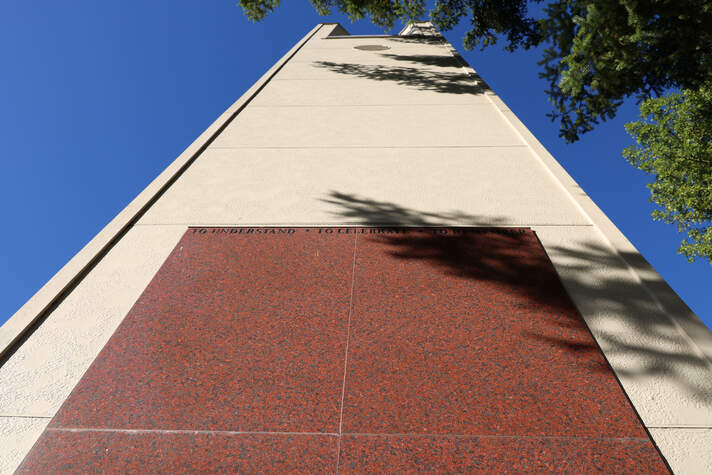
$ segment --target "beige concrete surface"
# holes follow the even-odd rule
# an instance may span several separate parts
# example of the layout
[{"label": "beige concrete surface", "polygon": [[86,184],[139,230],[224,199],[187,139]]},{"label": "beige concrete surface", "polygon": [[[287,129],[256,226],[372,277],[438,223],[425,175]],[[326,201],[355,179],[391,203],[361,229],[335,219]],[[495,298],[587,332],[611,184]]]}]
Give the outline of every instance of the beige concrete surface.
[{"label": "beige concrete surface", "polygon": [[481,148],[286,149],[209,149],[140,220],[139,224],[337,224],[369,222],[416,224],[433,222],[464,225],[590,224],[525,147],[508,148],[485,147]]},{"label": "beige concrete surface", "polygon": [[394,51],[410,51],[417,50],[425,54],[443,50],[447,48],[446,43],[443,42],[441,38],[433,38],[426,41],[419,38],[413,38],[394,36],[369,36],[365,37],[351,36],[335,36],[337,37],[322,38],[316,37],[304,48],[311,50],[349,50],[364,51],[354,48],[357,47],[376,45],[387,47]]},{"label": "beige concrete surface", "polygon": [[353,58],[335,54],[331,57],[319,54],[320,51],[304,52],[298,57],[286,64],[276,80],[295,79],[312,79],[316,80],[335,79],[346,81],[365,78],[386,81],[394,79],[406,78],[415,84],[423,78],[431,78],[441,81],[460,78],[463,74],[463,70],[453,58],[445,55],[427,56],[400,55],[396,56],[389,53],[372,53],[364,57],[357,55]]},{"label": "beige concrete surface", "polygon": [[418,49],[400,50],[389,49],[364,51],[352,48],[342,49],[312,49],[305,47],[290,61],[289,67],[301,64],[321,65],[326,64],[344,64],[370,66],[377,65],[394,68],[403,67],[416,74],[420,71],[431,71],[438,70],[451,71],[461,66],[447,49],[439,47],[424,52]]},{"label": "beige concrete surface", "polygon": [[[347,68],[335,67],[335,71],[344,70],[342,77],[331,79],[312,79],[276,80],[271,82],[250,105],[250,107],[297,106],[331,106],[335,105],[350,106],[387,105],[411,105],[487,103],[484,88],[467,76],[460,73],[449,76],[438,73],[414,75],[403,69],[385,71],[384,67],[373,71],[359,69]],[[352,77],[352,73],[360,77]]]},{"label": "beige concrete surface", "polygon": [[30,418],[8,417],[0,417],[0,475],[8,475],[13,473],[22,461],[26,454],[34,444],[36,440],[49,422],[49,418]]},{"label": "beige concrete surface", "polygon": [[325,63],[339,63],[369,65],[382,65],[392,67],[402,66],[407,67],[416,67],[420,70],[433,70],[443,68],[455,68],[461,66],[446,48],[439,47],[423,51],[418,49],[398,50],[391,49],[363,51],[352,47],[344,49],[315,49],[304,47],[286,66],[290,67],[294,64],[312,63],[316,64]]},{"label": "beige concrete surface", "polygon": [[330,107],[317,106],[307,107],[247,107],[223,132],[209,148],[256,147],[419,147],[496,146],[523,145],[521,139],[505,126],[498,112],[487,103],[457,106],[449,105],[376,106]]},{"label": "beige concrete surface", "polygon": [[612,248],[594,228],[558,226],[554,227],[534,227],[569,294],[588,325],[646,426],[701,426],[712,427],[712,369],[706,359],[695,351],[674,321],[659,308]]},{"label": "beige concrete surface", "polygon": [[[352,40],[339,40],[335,42],[344,47],[326,49],[314,47],[314,43],[324,40],[314,40],[298,52],[284,67],[276,79],[280,80],[289,79],[339,80],[366,79],[380,83],[392,83],[404,85],[424,91],[449,92],[458,92],[468,87],[463,77],[464,72],[459,62],[453,57],[448,48],[441,45],[429,46],[425,48],[409,47],[405,49],[396,45],[389,46],[386,41],[381,41],[390,49],[379,51],[365,51],[355,49]],[[347,83],[348,88],[357,89],[354,84]],[[366,82],[362,82],[358,87],[368,87]],[[371,44],[379,41],[371,39]]]},{"label": "beige concrete surface", "polygon": [[133,227],[124,237],[0,369],[0,416],[29,416],[52,417],[150,281],[186,229],[184,226]]},{"label": "beige concrete surface", "polygon": [[418,89],[425,90],[431,89],[444,81],[455,80],[461,82],[463,71],[455,65],[449,66],[430,66],[408,61],[386,61],[381,58],[374,58],[370,61],[358,63],[354,61],[339,60],[335,58],[331,60],[297,61],[289,62],[281,71],[276,81],[289,80],[336,80],[347,82],[364,79],[371,79],[384,82],[395,82],[405,85],[419,86],[421,82],[425,87]]},{"label": "beige concrete surface", "polygon": [[662,452],[667,454],[667,460],[673,471],[679,475],[700,475],[712,473],[712,435],[712,429],[672,428],[664,429],[650,429],[651,433]]}]

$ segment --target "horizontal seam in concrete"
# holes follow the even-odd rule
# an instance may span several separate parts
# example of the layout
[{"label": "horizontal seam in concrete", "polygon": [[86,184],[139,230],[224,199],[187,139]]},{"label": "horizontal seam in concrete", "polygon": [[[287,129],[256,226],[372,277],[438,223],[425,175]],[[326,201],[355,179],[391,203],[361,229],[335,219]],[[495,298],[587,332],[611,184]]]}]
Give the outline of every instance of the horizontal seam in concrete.
[{"label": "horizontal seam in concrete", "polygon": [[[381,62],[355,62],[344,61],[343,64],[352,65],[358,65],[376,68],[391,68],[412,70],[412,72],[425,73],[442,73],[448,75],[449,79],[464,80],[466,75],[475,82],[484,82],[481,77],[464,73],[454,72],[460,69],[457,65],[434,66],[420,65],[417,61],[412,61],[408,63],[403,62],[396,64],[385,64]],[[325,61],[310,59],[294,59],[290,64],[307,65],[312,65],[316,69],[303,71],[290,70],[290,76],[276,79],[278,81],[334,81],[340,78],[345,81],[361,81],[371,78],[366,78],[359,76],[349,76],[345,73],[334,71],[329,71],[335,76],[314,75],[314,71],[326,71],[320,63],[329,63],[329,61]],[[392,84],[396,84],[403,85],[396,80],[387,80]],[[445,58],[445,55],[431,55],[441,57]],[[380,81],[377,79],[370,79],[374,81]],[[487,93],[487,91],[481,93]]]},{"label": "horizontal seam in concrete", "polygon": [[320,39],[325,40],[332,40],[349,39],[372,38],[396,38],[401,39],[405,36],[397,35],[387,35],[340,35],[328,36]]},{"label": "horizontal seam in concrete", "polygon": [[[244,94],[234,103],[210,126],[140,194],[64,267],[4,324],[0,330],[14,324],[17,319],[26,316],[21,311],[27,306],[33,304],[39,308],[27,321],[19,323],[19,328],[10,331],[4,342],[0,342],[0,367],[4,364],[10,357],[56,307],[83,279],[128,231],[209,146],[218,136],[282,68],[321,28],[324,24],[318,24],[275,64]],[[79,269],[64,277],[62,271],[74,261],[79,261]],[[41,295],[43,289],[54,282],[61,288],[47,296]],[[85,251],[98,237],[99,249],[85,257]],[[47,300],[39,305],[33,299]],[[110,236],[100,236],[105,232],[110,232]],[[148,188],[158,188],[148,193]],[[175,171],[170,167],[178,167]],[[66,281],[62,282],[63,276]]]},{"label": "horizontal seam in concrete", "polygon": [[[338,76],[340,77],[296,77],[276,78],[271,81],[274,82],[337,82],[339,83],[347,81],[364,81],[364,78],[358,77]],[[455,96],[471,95],[482,96],[489,94],[493,94],[488,90],[483,92],[471,93],[442,93],[438,91],[425,89],[426,92],[434,92],[438,94],[449,94]],[[464,80],[472,80],[476,83],[484,83],[480,80],[474,80],[471,75],[463,73],[463,74],[452,75],[451,79]],[[403,86],[417,88],[417,86],[412,86],[401,84],[395,80],[394,81],[387,83],[396,86]],[[375,80],[372,84],[379,85],[381,81]],[[429,71],[426,69],[416,68],[421,71]],[[292,61],[289,63],[298,63],[301,61]],[[422,93],[424,89],[415,89]],[[415,68],[408,68],[411,69],[417,69]],[[305,64],[310,62],[304,62]],[[432,71],[436,72],[437,70]]]},{"label": "horizontal seam in concrete", "polygon": [[[292,78],[274,79],[273,82],[303,81],[325,82],[329,81],[338,82],[363,81],[363,78],[353,77],[345,77],[340,79],[328,78]],[[417,86],[405,86],[416,90]],[[448,93],[454,96],[459,94],[459,93]],[[443,94],[436,91],[432,91],[438,94]]]},{"label": "horizontal seam in concrete", "polygon": [[712,426],[708,425],[671,425],[667,426],[653,425],[647,425],[646,428],[649,429],[653,429],[658,430],[663,429],[686,430],[712,430]]},{"label": "horizontal seam in concrete", "polygon": [[[398,35],[354,35],[348,34],[350,35],[338,35],[328,36],[320,39],[323,40],[358,39],[365,38],[386,38],[384,39],[393,38],[403,38]],[[331,48],[321,48],[324,49],[333,49]]]},{"label": "horizontal seam in concrete", "polygon": [[402,146],[398,145],[388,146],[370,146],[364,145],[342,146],[214,146],[210,146],[209,149],[241,149],[239,150],[252,149],[258,150],[273,149],[279,150],[288,149],[376,149],[468,149],[491,148],[528,148],[527,144],[512,144],[510,145],[489,145],[475,146],[471,145],[457,146],[444,146],[434,145],[412,146]]},{"label": "horizontal seam in concrete", "polygon": [[[399,68],[416,69],[419,71],[434,72],[443,71],[444,68],[448,68],[459,69],[457,65],[451,64],[440,66],[420,65],[417,61],[397,60],[393,60],[393,63],[385,64],[383,62],[369,61],[363,61],[357,62],[355,60],[361,58],[354,58],[354,63],[350,63],[351,58],[346,58],[341,61],[346,64],[360,64],[364,66],[385,67],[395,66]],[[328,58],[317,60],[318,59],[298,58],[298,57],[289,63],[296,64],[318,64],[322,62],[328,62]],[[322,49],[318,51],[345,51],[340,49]],[[447,54],[433,54],[429,56],[435,56],[447,58]],[[289,79],[280,79],[280,81],[285,81]],[[324,78],[328,80],[333,78]],[[354,78],[357,79],[364,79],[362,78]]]},{"label": "horizontal seam in concrete", "polygon": [[[411,45],[423,46],[423,43],[413,42],[407,40],[408,38],[413,39],[419,39],[430,38],[426,45],[437,47],[438,46],[445,47],[444,38],[431,36],[430,37],[413,35],[414,36],[396,35],[334,35],[321,38],[321,40],[347,40],[375,38],[388,39],[397,39],[402,41],[394,43],[396,44],[394,45],[408,47]],[[335,50],[346,49],[351,49],[347,46],[342,48],[342,47],[321,46],[316,43],[309,46],[309,49]]]},{"label": "horizontal seam in concrete", "polygon": [[16,415],[4,414],[0,414],[0,418],[9,419],[50,419],[54,416],[47,416],[25,415]]},{"label": "horizontal seam in concrete", "polygon": [[[305,51],[351,51],[357,48],[354,47],[360,45],[356,44],[342,47],[316,46],[312,45],[305,49]],[[383,52],[402,52],[410,50],[421,49],[406,43],[392,45],[388,50],[383,50]],[[444,49],[444,47],[435,43],[426,44],[433,50]],[[361,52],[366,54],[369,52],[361,51]],[[321,39],[327,39],[326,37]],[[353,37],[347,38],[352,39]]]},{"label": "horizontal seam in concrete", "polygon": [[490,107],[491,103],[482,101],[463,104],[439,103],[406,103],[384,104],[366,104],[350,105],[328,104],[287,105],[264,105],[254,104],[250,105],[250,109],[259,108],[336,108],[350,108],[373,107],[403,108],[415,106],[422,107],[444,107],[451,108],[456,107],[469,108],[473,106]]},{"label": "horizontal seam in concrete", "polygon": [[[337,108],[341,109],[348,108],[373,107],[389,107],[393,108],[397,107],[426,106],[461,106],[461,104],[435,103],[394,103],[390,104],[361,104],[355,105],[315,104],[302,104],[280,105],[266,105],[254,104],[250,106],[250,109],[261,108],[309,108],[316,107]],[[473,102],[465,105],[468,106],[489,106],[490,104],[486,102]]]}]

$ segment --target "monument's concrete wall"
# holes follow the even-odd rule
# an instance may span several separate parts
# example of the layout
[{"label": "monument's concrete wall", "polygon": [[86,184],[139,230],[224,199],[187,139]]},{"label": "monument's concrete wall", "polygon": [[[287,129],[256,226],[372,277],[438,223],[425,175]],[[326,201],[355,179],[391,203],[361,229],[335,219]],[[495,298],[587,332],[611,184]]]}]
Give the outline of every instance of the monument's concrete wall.
[{"label": "monument's concrete wall", "polygon": [[[568,291],[651,434],[673,468],[681,473],[712,471],[712,339],[708,331],[605,216],[507,108],[443,40],[406,37],[355,37],[331,34],[343,30],[335,25],[321,25],[313,30],[229,110],[101,234],[2,328],[0,338],[5,354],[0,374],[0,468],[6,472],[14,469],[118,325],[189,225],[419,225],[528,226],[535,230]],[[22,333],[34,323],[35,331]]]}]

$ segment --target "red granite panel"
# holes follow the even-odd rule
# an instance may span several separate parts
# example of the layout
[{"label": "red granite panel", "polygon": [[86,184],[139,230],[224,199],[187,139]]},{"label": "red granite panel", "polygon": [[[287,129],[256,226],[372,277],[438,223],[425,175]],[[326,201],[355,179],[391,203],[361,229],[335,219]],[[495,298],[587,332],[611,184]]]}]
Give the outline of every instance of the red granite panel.
[{"label": "red granite panel", "polygon": [[252,435],[221,433],[172,433],[82,432],[50,431],[44,433],[29,456],[24,461],[16,473],[23,474],[73,473],[164,473],[169,474],[198,473],[333,473],[336,465],[337,437],[312,435]]},{"label": "red granite panel", "polygon": [[22,473],[71,472],[329,472],[336,469],[339,435],[341,472],[635,472],[665,472],[665,466],[584,324],[568,298],[534,233],[523,229],[247,228],[194,228],[187,232],[69,397],[20,468]]},{"label": "red granite panel", "polygon": [[341,442],[339,474],[383,473],[553,473],[658,474],[669,473],[649,440],[643,439],[529,438],[518,438],[426,437],[358,436],[344,435]]},{"label": "red granite panel", "polygon": [[202,229],[189,229],[55,417],[51,427],[257,431],[336,432],[338,428],[355,239],[295,229]]},{"label": "red granite panel", "polygon": [[564,291],[555,272],[534,233],[528,230],[436,229],[413,231],[399,230],[390,233],[368,234],[358,239],[354,296],[343,420],[343,432],[490,435],[630,437],[647,437],[643,428],[586,327]]}]

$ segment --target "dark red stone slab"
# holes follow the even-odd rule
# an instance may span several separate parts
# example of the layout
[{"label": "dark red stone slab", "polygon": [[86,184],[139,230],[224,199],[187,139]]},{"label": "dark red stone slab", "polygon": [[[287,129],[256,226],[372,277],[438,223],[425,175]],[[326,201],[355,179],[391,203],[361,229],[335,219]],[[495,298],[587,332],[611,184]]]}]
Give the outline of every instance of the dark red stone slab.
[{"label": "dark red stone slab", "polygon": [[522,229],[248,228],[194,228],[185,235],[69,397],[21,466],[21,472],[283,472],[316,473],[334,471],[339,457],[342,472],[575,472],[664,473],[665,466],[579,315],[573,307],[534,232]]},{"label": "dark red stone slab", "polygon": [[317,432],[332,433],[338,431],[355,238],[294,230],[258,229],[254,230],[192,229],[187,232],[52,421],[51,427]]},{"label": "dark red stone slab", "polygon": [[221,433],[179,433],[75,432],[50,430],[45,432],[17,472],[23,474],[74,473],[314,473],[333,473],[336,465],[337,437],[312,435],[274,435],[264,434],[252,435]]},{"label": "dark red stone slab", "polygon": [[555,473],[656,474],[669,473],[650,441],[645,439],[597,439],[575,438],[544,439],[538,438],[518,438],[426,437],[361,436],[343,435],[341,442],[339,474],[382,473]]},{"label": "dark red stone slab", "polygon": [[354,296],[342,431],[356,433],[395,433],[532,436],[647,437],[642,426],[582,320],[565,293],[540,243],[532,231],[505,231],[437,229],[359,237],[357,252]]}]

